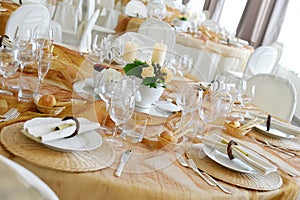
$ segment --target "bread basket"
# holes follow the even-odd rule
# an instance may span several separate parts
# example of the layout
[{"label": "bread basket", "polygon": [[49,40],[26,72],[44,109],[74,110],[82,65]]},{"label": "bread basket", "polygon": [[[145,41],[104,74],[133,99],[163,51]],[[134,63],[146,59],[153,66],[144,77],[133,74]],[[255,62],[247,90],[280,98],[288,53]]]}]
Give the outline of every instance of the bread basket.
[{"label": "bread basket", "polygon": [[42,96],[43,95],[36,95],[34,98],[34,102],[39,112],[46,114],[50,114],[55,116],[62,112],[65,108],[65,106],[56,106],[50,107],[42,106],[38,104],[39,100]]}]

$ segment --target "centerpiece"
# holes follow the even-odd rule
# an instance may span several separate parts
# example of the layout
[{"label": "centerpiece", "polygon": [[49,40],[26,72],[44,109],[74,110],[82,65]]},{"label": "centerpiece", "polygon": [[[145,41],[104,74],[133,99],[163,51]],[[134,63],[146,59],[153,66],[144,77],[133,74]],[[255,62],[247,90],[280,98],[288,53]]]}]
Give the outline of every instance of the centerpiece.
[{"label": "centerpiece", "polygon": [[139,89],[140,97],[136,102],[136,106],[143,108],[150,108],[153,103],[159,99],[163,92],[166,85],[171,79],[173,75],[172,71],[166,67],[162,67],[158,62],[157,64],[145,62],[135,59],[133,63],[129,63],[123,68],[126,75],[129,76],[133,76],[137,78],[137,81],[140,85]]}]

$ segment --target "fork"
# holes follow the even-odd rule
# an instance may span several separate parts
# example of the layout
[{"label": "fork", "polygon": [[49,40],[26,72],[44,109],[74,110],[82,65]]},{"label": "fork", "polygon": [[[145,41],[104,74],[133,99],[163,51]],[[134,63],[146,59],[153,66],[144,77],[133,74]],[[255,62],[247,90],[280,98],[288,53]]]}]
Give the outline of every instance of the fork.
[{"label": "fork", "polygon": [[[207,173],[201,170],[196,166],[197,170],[199,170],[201,174],[201,171],[211,182],[215,184],[215,186],[216,186],[224,192],[228,194],[231,194],[231,191],[223,186],[222,184],[218,182],[211,176]],[[186,155],[189,160],[190,162],[190,160],[194,162],[192,163],[195,165],[194,161],[192,159],[189,154],[190,153],[186,152]]]},{"label": "fork", "polygon": [[0,115],[0,118],[4,118],[5,119],[9,117],[9,116],[15,114],[13,113],[17,112],[17,109],[16,108],[12,108],[4,114],[2,115]]},{"label": "fork", "polygon": [[179,163],[184,167],[189,168],[191,169],[199,175],[202,179],[206,181],[206,183],[207,183],[212,186],[216,186],[217,185],[203,175],[198,169],[193,167],[190,164],[192,163],[187,163],[183,157],[180,153],[176,152],[176,156]]},{"label": "fork", "polygon": [[15,113],[4,119],[0,120],[0,122],[4,122],[9,120],[17,118],[20,114],[20,112],[16,111]]}]

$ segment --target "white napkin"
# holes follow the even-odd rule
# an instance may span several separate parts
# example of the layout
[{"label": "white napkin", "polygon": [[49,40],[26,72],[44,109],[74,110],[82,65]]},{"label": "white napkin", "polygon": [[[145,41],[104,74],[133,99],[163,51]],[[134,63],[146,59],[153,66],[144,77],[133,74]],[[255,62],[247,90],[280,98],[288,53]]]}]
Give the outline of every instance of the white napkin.
[{"label": "white napkin", "polygon": [[[275,127],[276,128],[286,132],[287,133],[294,135],[300,135],[300,127],[295,126],[291,124],[283,122],[279,120],[272,117],[271,122],[271,127]],[[261,118],[266,120],[267,119],[267,115],[265,114],[253,112],[251,112],[251,115],[253,115],[255,117]],[[249,116],[251,117],[253,116]]]},{"label": "white napkin", "polygon": [[[245,151],[237,146],[233,145],[232,148],[232,153],[234,157],[239,159],[243,162],[260,172],[264,174],[268,174],[269,173],[277,170],[277,168],[270,163],[252,154],[247,151]],[[211,135],[204,138],[204,144],[216,149],[221,152],[225,154],[227,154],[227,144],[223,144],[230,142],[225,139],[219,136],[215,135]]]},{"label": "white napkin", "polygon": [[298,135],[299,137],[300,133],[300,127],[295,126],[291,124],[286,123],[278,121],[278,120],[271,119],[271,128],[272,126],[274,127],[281,130],[293,135]]},{"label": "white napkin", "polygon": [[[76,125],[75,121],[70,119],[71,120],[61,121],[56,121],[52,123],[45,124],[41,123],[32,124],[29,126],[25,124],[24,125],[24,129],[27,134],[35,139],[40,141],[41,142],[45,142],[58,139],[64,138],[73,134],[76,129]],[[100,127],[99,123],[93,122],[90,121],[83,118],[77,118],[79,122],[79,129],[78,134],[82,134],[82,133],[90,131]],[[60,126],[62,125],[70,125],[60,130],[54,131],[55,127]]]}]

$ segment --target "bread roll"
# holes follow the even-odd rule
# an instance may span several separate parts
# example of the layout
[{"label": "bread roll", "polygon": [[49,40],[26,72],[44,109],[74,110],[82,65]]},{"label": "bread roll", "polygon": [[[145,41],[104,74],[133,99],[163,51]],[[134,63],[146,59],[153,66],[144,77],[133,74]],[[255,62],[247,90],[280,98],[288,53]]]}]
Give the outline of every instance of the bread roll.
[{"label": "bread roll", "polygon": [[165,131],[161,132],[160,137],[169,142],[173,142],[174,138],[173,133],[172,132],[168,130],[163,130]]},{"label": "bread roll", "polygon": [[54,95],[45,95],[43,96],[39,99],[38,104],[41,106],[48,107],[52,107],[56,105],[56,99]]},{"label": "bread roll", "polygon": [[237,128],[241,126],[240,122],[238,121],[233,121],[229,122],[229,125],[235,128]]}]

